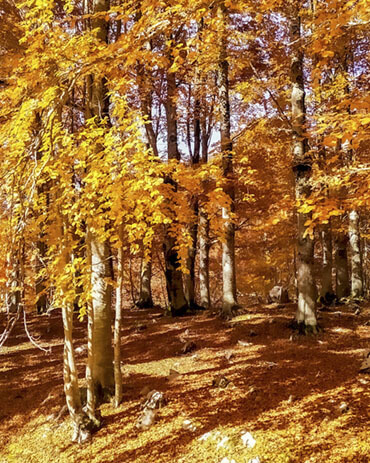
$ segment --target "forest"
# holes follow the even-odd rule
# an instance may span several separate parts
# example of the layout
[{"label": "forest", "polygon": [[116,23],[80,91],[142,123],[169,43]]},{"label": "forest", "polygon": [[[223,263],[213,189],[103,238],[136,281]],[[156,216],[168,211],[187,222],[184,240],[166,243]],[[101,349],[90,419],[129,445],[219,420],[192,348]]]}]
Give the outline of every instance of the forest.
[{"label": "forest", "polygon": [[213,463],[368,463],[370,456],[370,95],[370,7],[366,0],[0,0],[0,463],[208,462]]}]

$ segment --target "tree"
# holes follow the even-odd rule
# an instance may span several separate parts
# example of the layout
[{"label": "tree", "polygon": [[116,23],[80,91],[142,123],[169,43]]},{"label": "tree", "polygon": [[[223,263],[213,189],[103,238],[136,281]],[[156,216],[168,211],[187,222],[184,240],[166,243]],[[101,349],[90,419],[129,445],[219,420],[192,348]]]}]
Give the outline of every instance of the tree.
[{"label": "tree", "polygon": [[[312,161],[309,154],[307,140],[304,134],[305,126],[305,94],[303,68],[303,56],[301,40],[300,2],[296,2],[292,13],[291,26],[292,57],[291,62],[291,76],[292,88],[291,97],[293,142],[292,146],[293,156],[293,170],[295,177],[296,199],[304,203],[311,193],[310,178],[312,167]],[[314,240],[306,230],[306,223],[311,217],[310,212],[306,212],[304,206],[298,209],[297,216],[298,225],[297,232],[297,269],[298,303],[296,320],[302,331],[308,331],[317,332],[316,305],[317,293],[313,270],[314,262]]]}]

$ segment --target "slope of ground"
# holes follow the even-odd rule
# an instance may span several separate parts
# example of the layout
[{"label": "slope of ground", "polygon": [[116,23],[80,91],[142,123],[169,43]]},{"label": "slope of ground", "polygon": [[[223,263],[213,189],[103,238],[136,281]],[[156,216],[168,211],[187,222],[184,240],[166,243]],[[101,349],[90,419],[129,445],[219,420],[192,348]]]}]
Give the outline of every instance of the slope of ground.
[{"label": "slope of ground", "polygon": [[[301,337],[291,333],[288,324],[294,312],[294,305],[289,304],[282,308],[275,306],[253,306],[230,322],[221,321],[211,311],[179,319],[172,319],[154,311],[126,310],[123,322],[122,349],[124,380],[124,401],[117,410],[107,403],[101,407],[105,426],[94,435],[92,442],[81,446],[70,443],[71,429],[69,418],[55,419],[64,403],[62,369],[63,338],[60,315],[55,311],[52,316],[32,317],[28,328],[43,346],[51,346],[51,353],[40,352],[29,342],[19,322],[1,354],[0,375],[0,463],[166,463],[225,462],[234,459],[236,463],[246,463],[257,456],[260,462],[282,463],[347,462],[366,463],[370,461],[369,409],[370,405],[370,376],[358,373],[362,358],[369,347],[369,307],[356,316],[350,308],[342,306],[320,314],[323,332],[316,337]],[[138,430],[135,425],[140,413],[145,389],[162,391],[168,402],[159,411],[157,422],[146,431]],[[84,344],[86,322],[76,322],[75,337],[77,347]],[[225,388],[212,384],[218,375],[224,375],[230,382]],[[249,448],[240,437],[249,431],[257,443]],[[181,355],[185,342],[195,341],[196,350]],[[85,350],[78,357],[81,379],[84,375]],[[181,374],[169,377],[171,368]]]}]

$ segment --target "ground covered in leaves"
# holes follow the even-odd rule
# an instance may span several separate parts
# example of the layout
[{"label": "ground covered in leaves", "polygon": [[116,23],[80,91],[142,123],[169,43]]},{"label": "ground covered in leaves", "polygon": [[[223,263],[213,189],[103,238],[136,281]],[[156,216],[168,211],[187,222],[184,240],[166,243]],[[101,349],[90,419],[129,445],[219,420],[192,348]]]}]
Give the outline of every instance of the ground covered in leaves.
[{"label": "ground covered in leaves", "polygon": [[[60,314],[56,311],[50,316],[32,317],[29,322],[30,331],[44,347],[51,346],[51,353],[40,352],[28,341],[20,321],[1,353],[0,374],[0,463],[153,463],[216,463],[232,461],[243,463],[254,461],[277,463],[346,462],[366,463],[370,461],[370,375],[359,373],[361,362],[369,346],[369,330],[370,308],[364,307],[359,315],[351,307],[341,306],[319,314],[323,332],[313,338],[295,335],[288,326],[295,309],[293,303],[280,307],[276,305],[249,307],[231,321],[223,321],[210,311],[178,319],[162,316],[160,311],[126,310],[123,322],[122,349],[124,380],[124,400],[118,409],[107,403],[101,407],[104,423],[91,442],[80,446],[70,443],[71,424],[67,415],[57,416],[64,404],[62,366],[63,337]],[[146,430],[138,430],[135,425],[140,415],[144,396],[150,389],[162,392],[168,401],[159,411],[155,424]],[[75,336],[81,380],[84,376],[86,322],[76,322]],[[190,352],[182,353],[189,342]],[[0,324],[5,325],[4,315]]]}]

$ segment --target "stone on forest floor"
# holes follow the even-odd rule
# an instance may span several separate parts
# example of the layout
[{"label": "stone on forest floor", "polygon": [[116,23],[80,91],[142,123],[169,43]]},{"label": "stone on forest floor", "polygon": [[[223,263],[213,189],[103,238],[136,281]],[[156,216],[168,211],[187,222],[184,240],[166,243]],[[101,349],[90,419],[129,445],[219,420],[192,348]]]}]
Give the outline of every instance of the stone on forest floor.
[{"label": "stone on forest floor", "polygon": [[274,302],[276,302],[280,304],[284,304],[290,302],[289,297],[287,289],[282,286],[274,286],[270,291],[268,297],[268,301],[269,303]]},{"label": "stone on forest floor", "polygon": [[196,348],[197,347],[195,343],[196,342],[190,341],[188,342],[187,342],[181,350],[181,354],[185,354],[193,352]]},{"label": "stone on forest floor", "polygon": [[370,351],[368,351],[365,355],[365,357],[360,367],[360,370],[358,370],[362,373],[370,373]]},{"label": "stone on forest floor", "polygon": [[169,373],[168,378],[169,381],[173,381],[180,377],[181,375],[182,374],[177,371],[173,369],[170,369]]},{"label": "stone on forest floor", "polygon": [[231,459],[231,460],[226,457],[224,457],[221,461],[220,463],[235,463],[237,462],[233,459]]},{"label": "stone on forest floor", "polygon": [[245,347],[248,347],[253,346],[253,343],[248,342],[240,340],[238,341],[238,345]]},{"label": "stone on forest floor", "polygon": [[339,407],[339,411],[342,413],[346,413],[350,410],[349,406],[346,402],[342,402]]},{"label": "stone on forest floor", "polygon": [[226,351],[224,354],[225,359],[230,362],[232,362],[232,358],[234,357],[234,353],[231,351]]},{"label": "stone on forest floor", "polygon": [[182,428],[189,431],[194,432],[198,429],[197,428],[196,424],[192,422],[193,421],[189,419],[185,419],[182,424]]},{"label": "stone on forest floor", "polygon": [[251,337],[257,336],[257,335],[256,331],[252,330],[250,330],[249,335]]},{"label": "stone on forest floor", "polygon": [[248,461],[248,463],[260,463],[260,459],[257,455],[257,457],[253,458]]},{"label": "stone on forest floor", "polygon": [[229,385],[230,381],[225,376],[221,375],[217,375],[213,380],[212,382],[212,386],[221,388],[225,388]]},{"label": "stone on forest floor", "polygon": [[145,430],[147,429],[154,424],[157,415],[157,411],[149,408],[145,408],[141,414],[135,426],[139,429]]},{"label": "stone on forest floor", "polygon": [[253,437],[250,432],[243,432],[241,437],[243,444],[249,448],[254,448],[255,444],[256,446],[256,441]]},{"label": "stone on forest floor", "polygon": [[148,328],[146,324],[142,323],[138,323],[140,324],[137,324],[135,328],[137,332],[138,331],[139,332],[144,331]]},{"label": "stone on forest floor", "polygon": [[155,390],[151,390],[148,394],[147,393],[146,400],[143,405],[142,408],[147,409],[152,409],[152,410],[161,408],[165,405],[166,401],[165,397],[164,397],[163,393]]}]

